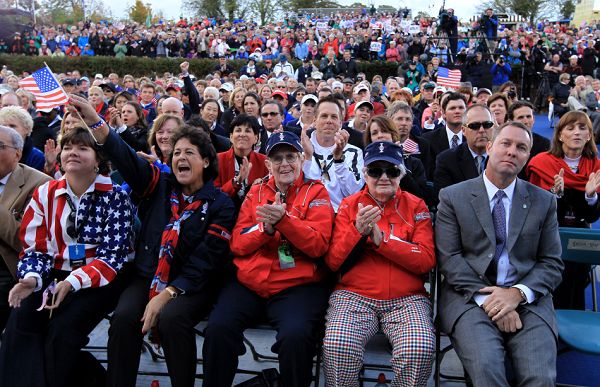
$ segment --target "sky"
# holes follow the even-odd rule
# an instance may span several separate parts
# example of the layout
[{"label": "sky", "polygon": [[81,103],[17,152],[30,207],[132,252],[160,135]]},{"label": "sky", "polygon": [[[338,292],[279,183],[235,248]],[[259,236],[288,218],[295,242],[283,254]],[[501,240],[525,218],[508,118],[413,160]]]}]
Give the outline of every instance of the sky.
[{"label": "sky", "polygon": [[[181,8],[182,0],[171,0],[167,1],[161,0],[141,0],[145,3],[150,3],[155,11],[161,10],[166,17],[170,19],[178,19],[180,15],[186,15]],[[468,19],[477,13],[476,8],[482,1],[472,0],[446,0],[446,8],[454,8],[457,16],[461,19]],[[126,9],[133,4],[133,0],[104,0],[103,3],[111,8],[114,17],[118,19],[126,16]],[[420,11],[425,11],[432,15],[436,15],[439,9],[442,4],[442,0],[433,1],[424,0],[419,6],[412,7],[414,16]],[[374,0],[375,6],[382,5],[390,5],[397,8],[406,6],[411,9],[410,1],[384,0]],[[340,4],[345,5],[349,5],[355,2],[354,0],[340,0]]]}]

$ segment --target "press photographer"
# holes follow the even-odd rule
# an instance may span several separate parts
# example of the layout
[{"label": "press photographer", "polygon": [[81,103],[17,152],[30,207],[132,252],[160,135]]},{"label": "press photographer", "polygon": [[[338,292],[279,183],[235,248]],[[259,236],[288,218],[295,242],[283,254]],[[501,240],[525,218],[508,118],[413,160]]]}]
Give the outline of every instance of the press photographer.
[{"label": "press photographer", "polygon": [[493,12],[493,8],[487,8],[484,13],[481,17],[479,23],[481,29],[484,33],[488,41],[488,46],[493,53],[496,47],[496,43],[498,23],[498,17]]},{"label": "press photographer", "polygon": [[[444,34],[448,37],[449,45],[452,55],[455,55],[457,51],[458,29],[458,19],[454,14],[454,10],[450,8],[446,10],[443,5],[441,9],[440,9],[438,21],[439,23],[437,31],[438,35],[442,35]],[[441,41],[437,44],[441,45]]]}]

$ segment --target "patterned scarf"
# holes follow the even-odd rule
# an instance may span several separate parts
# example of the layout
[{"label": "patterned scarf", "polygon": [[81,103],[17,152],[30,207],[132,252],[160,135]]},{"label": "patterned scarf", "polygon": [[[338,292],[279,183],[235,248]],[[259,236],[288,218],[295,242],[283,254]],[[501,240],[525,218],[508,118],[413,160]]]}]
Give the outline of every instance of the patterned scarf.
[{"label": "patterned scarf", "polygon": [[184,206],[180,215],[180,198],[179,193],[173,190],[170,198],[172,217],[162,233],[161,244],[157,269],[151,284],[149,296],[151,300],[168,286],[170,270],[175,250],[177,245],[182,223],[188,218],[202,205],[202,201],[194,197],[192,202]]}]

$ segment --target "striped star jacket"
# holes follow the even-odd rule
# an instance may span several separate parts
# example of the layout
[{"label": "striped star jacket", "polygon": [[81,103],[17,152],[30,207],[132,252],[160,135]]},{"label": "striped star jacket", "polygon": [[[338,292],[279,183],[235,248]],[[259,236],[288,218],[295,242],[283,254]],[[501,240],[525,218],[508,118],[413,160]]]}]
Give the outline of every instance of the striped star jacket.
[{"label": "striped star jacket", "polygon": [[[42,279],[47,277],[52,269],[71,271],[66,280],[70,282],[75,291],[84,288],[103,286],[111,282],[127,260],[131,244],[132,232],[133,207],[127,194],[117,185],[113,185],[109,177],[98,175],[95,181],[80,198],[78,205],[72,201],[76,209],[75,217],[69,217],[72,210],[67,200],[70,191],[65,178],[48,182],[36,189],[23,217],[20,234],[23,247],[17,269],[18,278],[36,277],[37,281],[36,291],[42,288]],[[76,244],[85,245],[85,264],[78,267],[72,267],[69,247]],[[78,230],[78,235],[74,235],[73,229]]]}]

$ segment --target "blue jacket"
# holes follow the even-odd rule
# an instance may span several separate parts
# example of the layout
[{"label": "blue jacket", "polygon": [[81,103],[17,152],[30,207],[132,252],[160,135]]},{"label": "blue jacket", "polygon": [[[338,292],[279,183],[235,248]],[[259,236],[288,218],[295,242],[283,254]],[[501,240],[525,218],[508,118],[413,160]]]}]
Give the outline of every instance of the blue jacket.
[{"label": "blue jacket", "polygon": [[308,56],[308,45],[305,41],[301,43],[297,43],[294,50],[295,54],[295,57],[300,60],[302,60]]},{"label": "blue jacket", "polygon": [[44,172],[45,158],[44,153],[39,150],[33,146],[33,142],[30,136],[25,141],[20,162],[34,169]]},{"label": "blue jacket", "polygon": [[500,66],[495,63],[491,68],[490,72],[493,76],[493,85],[501,85],[504,83],[509,81],[509,78],[512,73],[512,70],[509,64],[505,62],[504,66]]}]

